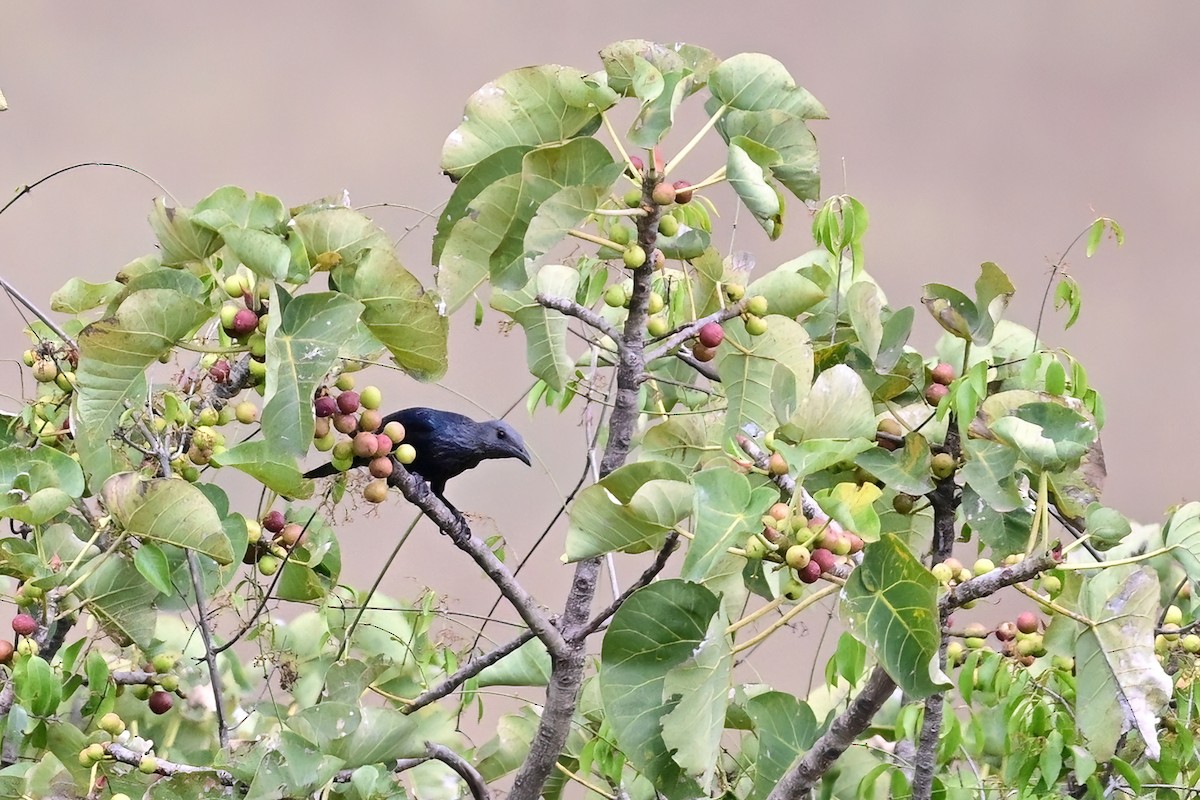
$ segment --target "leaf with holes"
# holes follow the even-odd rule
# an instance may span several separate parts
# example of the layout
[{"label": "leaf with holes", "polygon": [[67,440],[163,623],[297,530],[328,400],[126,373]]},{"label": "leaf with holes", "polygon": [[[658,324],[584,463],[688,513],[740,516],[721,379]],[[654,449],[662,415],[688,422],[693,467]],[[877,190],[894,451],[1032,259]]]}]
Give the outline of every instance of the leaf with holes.
[{"label": "leaf with holes", "polygon": [[938,653],[941,635],[937,602],[938,582],[895,534],[883,534],[879,540],[866,548],[863,562],[852,573],[846,583],[844,607],[849,614],[851,632],[869,648],[893,680],[911,699],[921,699],[950,686],[951,682],[940,668]]}]

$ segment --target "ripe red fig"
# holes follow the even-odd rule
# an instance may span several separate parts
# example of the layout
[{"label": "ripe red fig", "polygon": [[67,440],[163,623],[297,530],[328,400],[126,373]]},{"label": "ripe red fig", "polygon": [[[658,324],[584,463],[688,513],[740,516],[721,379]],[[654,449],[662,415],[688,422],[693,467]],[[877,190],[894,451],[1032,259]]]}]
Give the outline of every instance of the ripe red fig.
[{"label": "ripe red fig", "polygon": [[344,414],[352,414],[358,410],[360,406],[360,397],[358,392],[352,391],[343,391],[337,397],[336,401],[338,409]]},{"label": "ripe red fig", "polygon": [[283,513],[278,510],[272,510],[262,518],[261,523],[263,528],[272,533],[277,533],[281,532],[286,524],[286,520]]},{"label": "ripe red fig", "polygon": [[941,362],[931,369],[931,378],[934,383],[942,385],[949,385],[955,378],[955,370],[953,366],[945,362]]},{"label": "ripe red fig", "polygon": [[711,348],[715,348],[719,346],[724,338],[724,332],[722,326],[715,322],[710,322],[701,327],[698,336],[699,342],[706,347]]},{"label": "ripe red fig", "polygon": [[258,317],[255,312],[247,308],[242,308],[237,311],[234,317],[232,325],[229,327],[228,332],[235,337],[240,338],[248,336],[256,331],[258,326]]},{"label": "ripe red fig", "polygon": [[837,560],[836,556],[828,550],[823,548],[817,548],[811,552],[811,563],[817,563],[823,573],[832,570],[836,564]]},{"label": "ripe red fig", "polygon": [[231,370],[231,366],[228,360],[222,359],[215,362],[209,369],[209,377],[214,383],[223,384],[228,382]]},{"label": "ripe red fig", "polygon": [[378,454],[378,437],[373,432],[362,431],[355,436],[353,442],[353,452],[356,457],[363,458],[371,458]]},{"label": "ripe red fig", "polygon": [[651,196],[655,203],[661,206],[669,205],[675,202],[676,196],[676,191],[673,185],[664,182],[656,185],[652,191]]},{"label": "ripe red fig", "polygon": [[301,525],[294,523],[288,523],[278,535],[278,542],[287,547],[292,547],[302,541],[306,537],[306,533]]},{"label": "ripe red fig", "polygon": [[369,471],[372,476],[376,478],[387,478],[393,473],[393,463],[390,457],[384,456],[380,456],[373,459],[369,462]]},{"label": "ripe red fig", "polygon": [[336,413],[338,408],[336,399],[329,395],[323,395],[315,399],[314,404],[314,412],[317,417],[328,417],[332,416]]},{"label": "ripe red fig", "polygon": [[815,560],[810,560],[803,568],[797,571],[798,577],[801,582],[808,584],[815,583],[820,577],[823,570],[820,564]]},{"label": "ripe red fig", "polygon": [[1039,621],[1038,616],[1033,612],[1027,611],[1020,614],[1016,620],[1016,627],[1021,633],[1030,634],[1037,632]]},{"label": "ripe red fig", "polygon": [[376,434],[378,443],[377,450],[377,454],[382,455],[387,455],[391,453],[395,446],[395,445],[391,438],[387,434],[381,433]]},{"label": "ripe red fig", "polygon": [[945,385],[937,383],[931,383],[926,389],[924,397],[930,405],[938,405],[942,399],[949,393],[949,389]]},{"label": "ripe red fig", "polygon": [[675,202],[681,205],[689,203],[692,199],[693,195],[690,182],[683,180],[678,180],[674,182],[673,187],[675,190]]},{"label": "ripe red fig", "polygon": [[12,620],[12,628],[15,633],[22,636],[32,636],[37,630],[38,626],[36,621],[30,614],[16,614]]},{"label": "ripe red fig", "polygon": [[[636,155],[629,155],[629,161],[639,174],[643,172],[645,167],[643,159]],[[631,177],[637,177],[637,175],[631,175]],[[626,170],[628,175],[629,170]]]},{"label": "ripe red fig", "polygon": [[173,707],[173,698],[169,693],[162,691],[157,691],[152,693],[148,701],[148,705],[153,714],[160,715],[167,713]]}]

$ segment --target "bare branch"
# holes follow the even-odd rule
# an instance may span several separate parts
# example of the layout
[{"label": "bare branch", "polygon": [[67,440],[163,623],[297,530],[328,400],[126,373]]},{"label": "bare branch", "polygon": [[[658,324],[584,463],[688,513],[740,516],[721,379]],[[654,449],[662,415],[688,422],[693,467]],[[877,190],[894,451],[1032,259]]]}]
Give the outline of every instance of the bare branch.
[{"label": "bare branch", "polygon": [[407,499],[419,508],[460,549],[469,555],[496,585],[537,637],[543,641],[552,656],[563,657],[568,653],[569,646],[561,633],[506,566],[485,543],[473,534],[464,518],[433,493],[423,478],[410,472],[394,460],[394,471],[388,479],[389,484],[398,488]]},{"label": "bare branch", "polygon": [[[159,757],[154,757],[157,764],[155,773],[164,776],[169,777],[179,774],[210,774],[216,782],[224,786],[235,786],[237,782],[232,774],[224,770],[220,770],[210,767],[203,767],[170,761]],[[145,754],[111,741],[103,746],[109,756],[118,762],[139,767]]]},{"label": "bare branch", "polygon": [[[790,474],[785,473],[781,475],[772,475],[771,480],[790,497],[800,492],[800,507],[806,518],[814,520],[828,521],[830,528],[838,532],[842,531],[840,524],[830,518],[803,487],[799,487]],[[736,439],[738,445],[752,460],[756,467],[765,471],[768,466],[768,454],[747,436],[739,435]]]},{"label": "bare branch", "polygon": [[458,774],[465,782],[475,800],[490,800],[491,795],[484,780],[477,770],[457,753],[445,746],[428,740],[425,745],[426,751],[430,758],[443,762]]},{"label": "bare branch", "polygon": [[678,328],[667,335],[654,350],[649,351],[645,356],[645,361],[649,363],[668,354],[687,340],[697,335],[702,327],[713,322],[720,323],[739,315],[743,314],[749,299],[744,297],[742,300]]},{"label": "bare branch", "polygon": [[662,571],[675,548],[680,534],[673,530],[667,537],[655,560],[634,583],[618,596],[611,604],[598,614],[575,635],[581,639],[589,635],[601,627],[608,619],[614,615],[633,593],[646,586]]},{"label": "bare branch", "polygon": [[539,293],[535,298],[539,304],[547,308],[559,311],[565,314],[576,318],[593,328],[608,336],[621,347],[622,337],[619,330],[597,313],[571,300]]},{"label": "bare branch", "polygon": [[3,277],[0,277],[0,287],[14,300],[22,305],[39,319],[65,343],[73,348],[77,347],[76,342],[65,331],[38,307]]},{"label": "bare branch", "polygon": [[403,711],[407,714],[418,710],[448,695],[468,680],[474,677],[488,667],[498,662],[535,638],[536,634],[531,630],[527,630],[511,641],[483,655],[471,660],[458,670],[415,698],[404,707]]},{"label": "bare branch", "polygon": [[720,382],[720,377],[717,371],[711,364],[698,361],[691,353],[681,350],[674,354],[679,359],[693,368],[706,378],[714,382]]}]

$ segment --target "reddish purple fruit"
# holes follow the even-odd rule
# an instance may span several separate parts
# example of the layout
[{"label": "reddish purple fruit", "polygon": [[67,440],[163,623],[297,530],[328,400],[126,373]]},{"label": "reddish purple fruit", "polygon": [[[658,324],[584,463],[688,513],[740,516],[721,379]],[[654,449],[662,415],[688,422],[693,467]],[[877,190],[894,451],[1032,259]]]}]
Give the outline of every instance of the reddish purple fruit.
[{"label": "reddish purple fruit", "polygon": [[808,564],[797,572],[800,581],[807,584],[811,584],[817,581],[822,573],[822,567],[816,560],[810,560]]},{"label": "reddish purple fruit", "polygon": [[231,366],[227,360],[222,359],[215,362],[209,369],[209,377],[214,383],[223,384],[228,382],[231,370]]},{"label": "reddish purple fruit", "polygon": [[693,196],[690,182],[683,180],[679,180],[674,182],[673,186],[675,190],[675,202],[680,205],[685,204],[691,201]]},{"label": "reddish purple fruit", "polygon": [[160,715],[167,713],[173,707],[173,700],[171,695],[164,691],[155,691],[150,696],[148,700],[148,705],[153,714]]},{"label": "reddish purple fruit", "polygon": [[360,406],[360,398],[359,393],[351,390],[340,393],[337,397],[336,401],[338,409],[344,414],[351,414],[356,412]]},{"label": "reddish purple fruit", "polygon": [[1016,627],[1021,633],[1030,634],[1037,632],[1039,620],[1035,612],[1027,611],[1020,614],[1016,620]]},{"label": "reddish purple fruit", "polygon": [[925,395],[926,401],[931,405],[938,405],[942,399],[949,393],[948,387],[942,384],[936,383],[932,383],[926,388]]},{"label": "reddish purple fruit", "polygon": [[345,434],[352,434],[358,430],[358,419],[356,415],[352,414],[335,413],[332,418],[333,422],[333,427],[339,432]]},{"label": "reddish purple fruit", "polygon": [[12,618],[12,628],[15,633],[22,636],[32,636],[37,630],[37,622],[30,614],[18,614]]},{"label": "reddish purple fruit", "polygon": [[386,456],[380,456],[373,459],[369,462],[369,471],[372,476],[376,478],[387,478],[393,473],[393,463],[391,458]]},{"label": "reddish purple fruit", "polygon": [[247,336],[256,331],[258,326],[258,317],[255,312],[247,308],[243,308],[238,310],[234,317],[233,323],[228,332],[239,338]]},{"label": "reddish purple fruit", "polygon": [[833,569],[837,562],[837,557],[829,550],[822,548],[818,548],[812,551],[810,563],[815,563],[819,565],[822,572],[827,572]]},{"label": "reddish purple fruit", "polygon": [[693,346],[692,350],[692,354],[695,359],[700,362],[705,363],[714,359],[717,353],[717,349],[713,347],[707,347],[697,341]]},{"label": "reddish purple fruit", "polygon": [[378,441],[377,453],[381,455],[386,455],[391,453],[395,446],[395,445],[391,438],[388,435],[381,433],[376,434]]},{"label": "reddish purple fruit", "polygon": [[329,417],[336,413],[338,408],[336,399],[328,395],[324,395],[315,399],[314,404],[314,409],[316,417]]},{"label": "reddish purple fruit", "polygon": [[629,155],[629,161],[639,174],[644,171],[644,162],[638,155]]},{"label": "reddish purple fruit", "polygon": [[941,362],[931,369],[931,378],[934,383],[944,385],[949,385],[955,378],[955,371],[953,366],[945,362]]},{"label": "reddish purple fruit", "polygon": [[723,329],[718,323],[710,322],[701,327],[698,336],[699,342],[706,347],[711,348],[715,348],[719,346],[724,338],[724,333]]},{"label": "reddish purple fruit", "polygon": [[286,520],[282,512],[278,510],[273,510],[263,517],[261,523],[263,528],[272,533],[280,533],[286,524]]}]

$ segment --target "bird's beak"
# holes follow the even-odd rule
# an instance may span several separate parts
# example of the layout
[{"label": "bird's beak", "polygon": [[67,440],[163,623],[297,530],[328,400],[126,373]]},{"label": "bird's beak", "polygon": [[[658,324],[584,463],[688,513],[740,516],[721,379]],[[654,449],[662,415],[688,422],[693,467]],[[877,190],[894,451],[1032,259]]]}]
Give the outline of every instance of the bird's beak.
[{"label": "bird's beak", "polygon": [[526,449],[522,443],[515,448],[514,450],[513,456],[520,460],[528,466],[532,466],[530,457]]}]

